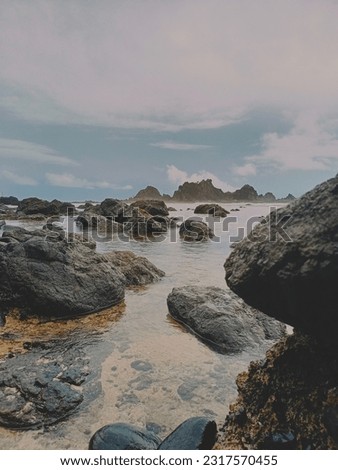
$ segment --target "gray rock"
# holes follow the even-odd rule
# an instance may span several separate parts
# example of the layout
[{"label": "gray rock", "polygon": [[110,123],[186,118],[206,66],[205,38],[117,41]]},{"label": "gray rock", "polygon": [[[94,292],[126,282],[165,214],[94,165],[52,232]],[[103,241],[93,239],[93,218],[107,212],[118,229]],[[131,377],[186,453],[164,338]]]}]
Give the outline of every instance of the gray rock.
[{"label": "gray rock", "polygon": [[63,214],[67,214],[67,210],[70,209],[74,210],[76,208],[70,203],[66,203],[56,200],[51,201],[51,202],[34,197],[24,199],[18,203],[17,213],[28,215],[41,214],[46,216],[50,216]]},{"label": "gray rock", "polygon": [[208,225],[201,220],[196,218],[189,218],[182,223],[179,229],[179,234],[181,238],[185,241],[191,242],[200,241],[205,241],[214,236],[213,232],[208,226]]},{"label": "gray rock", "polygon": [[219,205],[217,204],[201,204],[196,207],[194,211],[195,214],[209,214],[214,216],[215,217],[226,217],[229,213],[229,211],[228,211]]},{"label": "gray rock", "polygon": [[207,450],[212,449],[216,441],[217,435],[217,427],[215,422],[205,417],[194,417],[185,421],[179,426],[166,438],[163,441],[158,448],[160,450]]},{"label": "gray rock", "polygon": [[167,207],[164,201],[158,200],[139,200],[137,201],[136,201],[129,206],[132,208],[138,208],[145,211],[149,214],[153,216],[160,216],[165,217],[169,215],[169,212]]},{"label": "gray rock", "polygon": [[249,236],[238,244],[225,263],[226,279],[229,287],[249,304],[267,314],[321,339],[336,341],[338,324],[338,299],[336,292],[338,273],[338,175],[316,187],[297,200],[267,217],[266,221],[256,226]]},{"label": "gray rock", "polygon": [[277,340],[285,334],[285,326],[279,322],[266,316],[246,305],[241,299],[231,292],[214,287],[187,286],[175,289],[169,295],[167,301],[169,311],[173,318],[182,323],[213,348],[220,352],[227,353],[236,353],[249,348],[253,348],[271,339]]},{"label": "gray rock", "polygon": [[107,425],[98,430],[92,437],[89,444],[89,450],[136,450],[157,449],[161,441],[156,435],[151,432],[129,424],[121,423],[116,423]]},{"label": "gray rock", "polygon": [[122,252],[106,254],[97,254],[88,243],[83,243],[74,237],[71,243],[64,237],[64,233],[40,230],[30,232],[20,228],[14,228],[5,231],[0,239],[0,308],[7,308],[17,307],[23,309],[28,313],[55,318],[82,315],[103,309],[120,303],[124,297],[124,289],[126,285],[143,284],[154,281],[165,274],[144,258],[140,258],[129,252]]}]

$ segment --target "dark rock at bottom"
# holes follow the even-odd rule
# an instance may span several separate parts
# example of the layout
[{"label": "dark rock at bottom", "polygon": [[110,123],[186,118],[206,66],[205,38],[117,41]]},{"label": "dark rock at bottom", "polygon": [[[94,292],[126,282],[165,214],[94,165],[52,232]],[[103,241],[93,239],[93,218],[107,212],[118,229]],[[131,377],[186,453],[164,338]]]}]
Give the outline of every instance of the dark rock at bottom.
[{"label": "dark rock at bottom", "polygon": [[164,450],[207,450],[212,448],[216,441],[217,435],[217,427],[215,422],[205,417],[194,417],[185,421],[168,436],[157,449]]}]

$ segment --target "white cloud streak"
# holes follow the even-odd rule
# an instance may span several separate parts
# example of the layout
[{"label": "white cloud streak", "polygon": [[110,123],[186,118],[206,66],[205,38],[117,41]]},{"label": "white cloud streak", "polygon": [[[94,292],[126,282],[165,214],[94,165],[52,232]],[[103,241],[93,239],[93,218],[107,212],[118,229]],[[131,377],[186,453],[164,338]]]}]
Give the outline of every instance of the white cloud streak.
[{"label": "white cloud streak", "polygon": [[49,184],[53,186],[73,188],[92,189],[113,189],[128,190],[132,189],[132,185],[119,186],[115,184],[104,181],[92,181],[85,178],[79,177],[69,173],[57,174],[59,173],[46,173],[46,178]]},{"label": "white cloud streak", "polygon": [[176,166],[172,165],[167,165],[167,175],[170,182],[174,184],[182,184],[187,181],[188,182],[198,182],[202,180],[208,179],[212,180],[214,186],[223,190],[224,191],[233,191],[236,189],[226,182],[221,180],[219,177],[210,172],[202,170],[203,171],[196,172],[190,175],[186,172],[177,168]]},{"label": "white cloud streak", "polygon": [[77,166],[78,163],[64,156],[60,155],[52,149],[46,146],[26,141],[13,139],[0,138],[0,160],[19,160],[31,163],[56,165],[67,166]]},{"label": "white cloud streak", "polygon": [[172,141],[165,141],[161,142],[158,142],[149,144],[152,146],[164,149],[182,151],[196,151],[206,149],[212,147],[209,145],[193,144],[176,142]]},{"label": "white cloud streak", "polygon": [[20,175],[14,172],[7,170],[2,170],[0,173],[0,177],[4,178],[12,183],[19,185],[26,186],[36,186],[38,183],[35,179],[29,176]]}]

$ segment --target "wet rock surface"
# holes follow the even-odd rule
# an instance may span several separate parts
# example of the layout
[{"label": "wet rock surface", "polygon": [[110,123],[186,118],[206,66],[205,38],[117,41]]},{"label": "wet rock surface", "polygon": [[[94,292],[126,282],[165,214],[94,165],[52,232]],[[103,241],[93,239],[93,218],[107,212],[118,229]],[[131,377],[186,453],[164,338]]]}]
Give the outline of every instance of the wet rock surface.
[{"label": "wet rock surface", "polygon": [[208,214],[212,215],[216,217],[225,217],[230,213],[225,209],[217,204],[201,204],[196,207],[194,211],[195,214]]},{"label": "wet rock surface", "polygon": [[157,449],[161,441],[154,433],[132,425],[123,423],[116,423],[114,424],[107,425],[97,431],[92,437],[89,444],[89,450],[134,450]]},{"label": "wet rock surface", "polygon": [[49,201],[44,200],[34,197],[24,199],[18,203],[17,214],[28,215],[41,214],[45,216],[62,215],[66,215],[69,209],[76,210],[73,204],[66,202],[62,202],[57,200]]},{"label": "wet rock surface", "polygon": [[83,387],[85,382],[90,374],[90,370],[88,366],[89,361],[81,349],[74,347],[69,348],[50,343],[46,344],[41,343],[34,345],[31,351],[17,356],[5,358],[0,361],[0,425],[11,428],[26,429],[54,423],[74,412],[84,399]]},{"label": "wet rock surface", "polygon": [[215,422],[205,417],[194,417],[185,421],[179,426],[166,438],[163,441],[158,448],[160,450],[207,450],[212,448],[216,441],[217,433],[217,427]]},{"label": "wet rock surface", "polygon": [[262,223],[255,227],[250,236],[238,244],[225,263],[226,279],[229,287],[249,304],[263,312],[325,341],[332,339],[336,343],[338,323],[336,286],[338,277],[338,176],[321,184],[288,206],[273,213]]},{"label": "wet rock surface", "polygon": [[267,340],[277,340],[285,334],[285,326],[248,306],[238,297],[230,291],[226,291],[219,288],[211,287],[188,286],[175,289],[169,295],[167,301],[169,311],[173,318],[185,325],[217,351],[225,353],[235,353],[249,348],[253,348]]},{"label": "wet rock surface", "polygon": [[181,238],[185,241],[192,242],[197,242],[209,240],[211,238],[213,238],[214,234],[212,230],[208,226],[208,225],[201,220],[196,218],[189,218],[182,223],[179,229],[179,234]]}]

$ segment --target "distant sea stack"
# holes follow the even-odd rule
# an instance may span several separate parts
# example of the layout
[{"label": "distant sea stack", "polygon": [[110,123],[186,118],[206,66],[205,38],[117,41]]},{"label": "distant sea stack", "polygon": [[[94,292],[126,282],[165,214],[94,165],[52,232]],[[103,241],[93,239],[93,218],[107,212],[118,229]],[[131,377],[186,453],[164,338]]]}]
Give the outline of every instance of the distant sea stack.
[{"label": "distant sea stack", "polygon": [[232,192],[225,192],[221,189],[214,186],[211,179],[207,179],[199,182],[186,182],[179,186],[172,196],[165,194],[161,194],[159,190],[152,186],[148,186],[144,189],[140,190],[132,199],[143,199],[162,200],[176,202],[264,202],[268,203],[277,202],[290,202],[296,198],[291,194],[281,199],[276,199],[275,195],[271,192],[267,192],[266,194],[258,194],[254,187],[248,184],[246,184],[239,189]]}]

